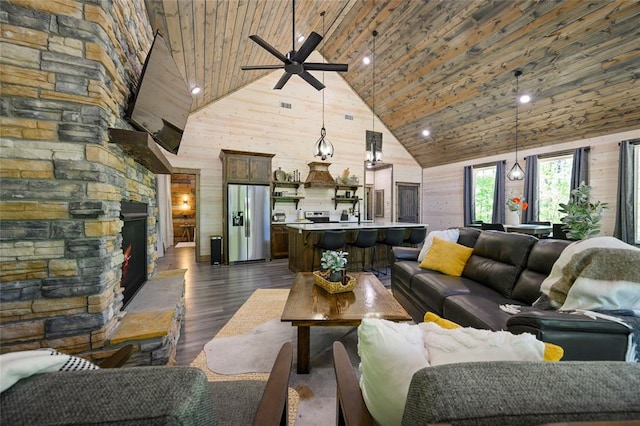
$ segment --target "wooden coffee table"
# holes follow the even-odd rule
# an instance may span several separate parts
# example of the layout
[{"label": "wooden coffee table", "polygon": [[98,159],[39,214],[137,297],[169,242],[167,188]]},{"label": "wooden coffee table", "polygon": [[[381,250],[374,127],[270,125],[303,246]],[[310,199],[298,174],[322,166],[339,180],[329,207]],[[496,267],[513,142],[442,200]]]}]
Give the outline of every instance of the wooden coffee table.
[{"label": "wooden coffee table", "polygon": [[304,272],[296,274],[281,318],[281,322],[291,322],[293,326],[297,326],[297,374],[308,374],[310,369],[310,327],[319,326],[358,326],[363,318],[379,318],[394,321],[410,321],[412,318],[392,295],[372,273],[348,273],[356,277],[358,281],[353,291],[339,294],[331,294],[314,284],[312,273]]}]

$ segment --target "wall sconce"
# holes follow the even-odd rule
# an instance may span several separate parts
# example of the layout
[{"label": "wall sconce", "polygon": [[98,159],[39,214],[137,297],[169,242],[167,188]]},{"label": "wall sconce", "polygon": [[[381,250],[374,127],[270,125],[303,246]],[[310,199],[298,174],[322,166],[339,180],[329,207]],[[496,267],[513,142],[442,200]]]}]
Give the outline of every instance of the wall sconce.
[{"label": "wall sconce", "polygon": [[189,205],[187,196],[184,196],[183,199],[183,209],[187,209]]}]

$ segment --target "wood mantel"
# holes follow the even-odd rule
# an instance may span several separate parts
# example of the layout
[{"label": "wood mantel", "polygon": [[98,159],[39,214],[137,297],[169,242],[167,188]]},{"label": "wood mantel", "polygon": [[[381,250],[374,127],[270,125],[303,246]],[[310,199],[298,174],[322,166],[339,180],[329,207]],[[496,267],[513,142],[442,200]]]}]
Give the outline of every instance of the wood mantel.
[{"label": "wood mantel", "polygon": [[139,163],[152,172],[158,174],[173,174],[173,169],[170,163],[164,154],[162,150],[148,133],[144,132],[121,129],[109,128],[110,142],[119,145],[123,151],[132,157]]}]

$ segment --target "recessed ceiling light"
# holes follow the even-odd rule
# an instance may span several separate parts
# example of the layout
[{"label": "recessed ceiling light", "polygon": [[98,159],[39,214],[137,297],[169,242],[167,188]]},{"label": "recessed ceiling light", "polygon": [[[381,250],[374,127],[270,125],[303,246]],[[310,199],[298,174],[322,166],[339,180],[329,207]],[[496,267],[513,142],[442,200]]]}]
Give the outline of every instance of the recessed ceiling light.
[{"label": "recessed ceiling light", "polygon": [[301,43],[305,40],[305,36],[301,34],[298,37],[297,41],[300,43]]},{"label": "recessed ceiling light", "polygon": [[530,102],[531,101],[531,97],[528,95],[522,95],[519,99],[520,103],[525,104]]},{"label": "recessed ceiling light", "polygon": [[367,56],[366,55],[363,59],[363,63],[367,65],[370,64],[371,61],[369,57]]},{"label": "recessed ceiling light", "polygon": [[197,94],[201,91],[200,87],[196,86],[192,88],[191,93],[195,95]]},{"label": "recessed ceiling light", "polygon": [[428,137],[430,135],[430,131],[427,129],[426,129],[422,131],[422,135],[425,137]]}]

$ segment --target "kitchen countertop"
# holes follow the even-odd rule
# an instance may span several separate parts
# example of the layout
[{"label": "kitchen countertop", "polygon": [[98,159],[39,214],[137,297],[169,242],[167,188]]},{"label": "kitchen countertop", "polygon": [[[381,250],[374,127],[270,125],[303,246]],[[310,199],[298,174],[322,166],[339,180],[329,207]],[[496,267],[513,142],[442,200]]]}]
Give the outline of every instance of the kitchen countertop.
[{"label": "kitchen countertop", "polygon": [[[280,225],[303,224],[312,224],[317,223],[307,219],[303,220],[292,219],[290,220],[288,219],[284,221],[271,221],[272,225]],[[333,220],[329,222],[319,223],[318,224],[327,224],[350,223],[357,223],[357,219],[351,219],[346,221]],[[364,220],[360,223],[372,223],[372,220]]]},{"label": "kitchen countertop", "polygon": [[359,224],[355,221],[332,223],[285,223],[287,227],[301,231],[315,231],[338,230],[342,229],[347,230],[367,229],[390,228],[400,228],[423,227],[427,227],[428,224],[396,222],[383,222],[363,221]]}]

